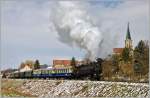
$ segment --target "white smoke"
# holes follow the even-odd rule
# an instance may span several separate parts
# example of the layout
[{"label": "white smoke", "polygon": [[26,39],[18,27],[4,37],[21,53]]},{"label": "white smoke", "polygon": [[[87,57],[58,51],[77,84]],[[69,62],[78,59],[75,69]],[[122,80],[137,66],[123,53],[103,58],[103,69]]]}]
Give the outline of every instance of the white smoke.
[{"label": "white smoke", "polygon": [[76,2],[72,2],[64,1],[62,2],[58,2],[58,6],[53,9],[53,22],[55,26],[57,33],[58,31],[59,39],[60,41],[70,46],[77,46],[82,49],[86,50],[86,58],[93,60],[97,57],[98,57],[100,48],[103,38],[102,34],[97,26],[93,23],[92,19],[84,9],[78,5],[77,4]]}]

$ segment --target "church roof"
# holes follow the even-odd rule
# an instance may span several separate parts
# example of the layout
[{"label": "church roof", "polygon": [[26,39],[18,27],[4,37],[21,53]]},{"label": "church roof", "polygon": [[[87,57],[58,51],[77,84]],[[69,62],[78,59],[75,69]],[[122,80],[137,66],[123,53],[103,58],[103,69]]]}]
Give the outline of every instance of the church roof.
[{"label": "church roof", "polygon": [[130,39],[131,40],[130,30],[129,27],[129,22],[128,25],[127,30],[126,39]]},{"label": "church roof", "polygon": [[121,54],[122,53],[124,48],[113,48],[113,53],[117,53]]}]

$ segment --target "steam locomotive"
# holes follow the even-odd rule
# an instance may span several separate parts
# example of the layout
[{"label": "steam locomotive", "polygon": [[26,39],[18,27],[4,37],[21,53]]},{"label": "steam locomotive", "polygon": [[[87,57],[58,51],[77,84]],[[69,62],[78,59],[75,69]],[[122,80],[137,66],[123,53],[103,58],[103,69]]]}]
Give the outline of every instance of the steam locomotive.
[{"label": "steam locomotive", "polygon": [[96,61],[91,62],[86,64],[82,64],[78,66],[67,68],[59,68],[41,69],[28,71],[22,72],[17,71],[10,74],[9,74],[8,78],[57,78],[72,79],[85,79],[96,80],[100,80],[102,76],[102,69],[101,65],[103,61],[101,58],[97,58]]}]

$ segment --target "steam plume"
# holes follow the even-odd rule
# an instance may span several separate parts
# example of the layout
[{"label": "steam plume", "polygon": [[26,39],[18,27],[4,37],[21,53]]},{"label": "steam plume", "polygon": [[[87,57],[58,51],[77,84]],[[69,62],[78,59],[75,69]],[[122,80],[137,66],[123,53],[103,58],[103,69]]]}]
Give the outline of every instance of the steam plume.
[{"label": "steam plume", "polygon": [[62,1],[64,2],[59,2],[57,8],[56,8],[53,10],[54,14],[53,22],[55,26],[57,33],[58,31],[59,39],[60,41],[70,46],[77,46],[82,49],[86,50],[86,57],[92,60],[96,58],[98,55],[98,51],[101,49],[99,49],[102,42],[103,38],[102,34],[99,29],[96,25],[94,25],[92,20],[85,10],[74,2],[72,3],[73,2],[64,1],[66,2]]}]

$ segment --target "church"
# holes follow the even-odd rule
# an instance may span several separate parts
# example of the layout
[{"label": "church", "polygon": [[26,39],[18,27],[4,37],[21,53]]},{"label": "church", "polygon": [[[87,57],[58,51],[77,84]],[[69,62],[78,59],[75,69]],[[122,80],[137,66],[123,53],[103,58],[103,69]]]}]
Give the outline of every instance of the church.
[{"label": "church", "polygon": [[130,55],[133,55],[133,48],[131,36],[130,31],[129,24],[128,22],[127,30],[125,43],[125,47],[123,48],[113,48],[113,54],[117,55],[121,55],[123,51],[124,48],[127,48],[131,50],[130,53]]}]

